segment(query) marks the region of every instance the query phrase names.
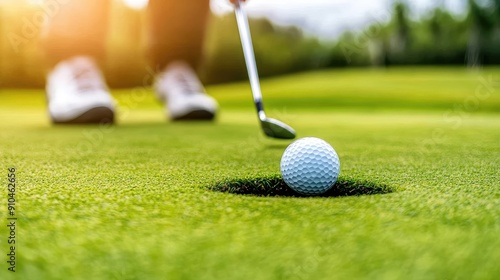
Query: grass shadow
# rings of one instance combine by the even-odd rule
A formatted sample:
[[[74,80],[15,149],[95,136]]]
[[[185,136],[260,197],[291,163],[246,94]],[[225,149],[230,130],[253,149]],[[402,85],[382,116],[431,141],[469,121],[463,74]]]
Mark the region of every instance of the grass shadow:
[[[273,177],[253,178],[225,180],[217,183],[214,185],[209,187],[210,190],[235,194],[260,196],[267,197],[309,197],[298,193],[288,187],[280,176],[275,176]],[[370,195],[391,193],[395,191],[395,189],[387,185],[370,182],[339,178],[335,184],[330,190],[323,194],[317,196],[322,197],[334,197],[353,196]]]

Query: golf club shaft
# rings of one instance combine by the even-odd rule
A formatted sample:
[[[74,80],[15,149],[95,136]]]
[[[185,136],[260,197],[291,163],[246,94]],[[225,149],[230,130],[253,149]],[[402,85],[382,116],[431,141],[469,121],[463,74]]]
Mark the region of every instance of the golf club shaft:
[[[262,96],[257,68],[254,53],[250,30],[247,15],[243,9],[241,0],[237,0],[235,6],[235,13],[238,27],[243,50],[245,60],[246,64],[255,104],[260,117],[265,117],[262,101]]]

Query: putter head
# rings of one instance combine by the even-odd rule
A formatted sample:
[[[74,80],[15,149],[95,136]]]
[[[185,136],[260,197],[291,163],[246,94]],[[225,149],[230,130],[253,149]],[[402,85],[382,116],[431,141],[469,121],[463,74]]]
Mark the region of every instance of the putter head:
[[[292,128],[286,124],[278,120],[270,118],[263,118],[265,119],[261,119],[261,125],[263,130],[265,134],[269,137],[280,139],[293,139],[296,137],[296,133],[293,128]]]

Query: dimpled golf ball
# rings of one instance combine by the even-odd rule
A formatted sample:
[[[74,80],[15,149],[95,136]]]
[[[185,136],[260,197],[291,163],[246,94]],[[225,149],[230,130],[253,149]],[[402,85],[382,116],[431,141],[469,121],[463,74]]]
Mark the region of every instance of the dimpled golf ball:
[[[317,195],[322,194],[329,190],[336,182],[340,172],[340,162],[337,154],[331,145],[322,139],[311,137],[305,137],[297,140],[288,146],[281,159],[280,167],[282,176],[286,184],[298,193],[306,195]]]

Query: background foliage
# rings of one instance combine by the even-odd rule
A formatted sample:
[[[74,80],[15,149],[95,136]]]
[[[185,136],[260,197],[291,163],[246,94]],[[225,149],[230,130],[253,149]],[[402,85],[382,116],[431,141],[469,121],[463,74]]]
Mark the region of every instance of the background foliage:
[[[442,7],[438,7],[423,17],[411,18],[408,2],[399,0],[394,2],[390,19],[375,19],[372,25],[361,31],[345,33],[334,41],[327,41],[306,35],[296,27],[275,26],[268,19],[251,19],[251,27],[260,74],[264,77],[321,68],[356,66],[424,65],[440,65],[447,64],[476,66],[500,63],[500,0],[487,0],[483,1],[467,0],[469,9],[465,15],[454,15]],[[28,0],[3,2],[0,7],[0,87],[43,87],[45,70],[39,39],[43,24],[40,15],[44,5],[35,5]],[[151,82],[149,78],[152,69],[144,59],[145,47],[144,11],[129,9],[119,1],[114,1],[105,72],[111,87],[126,87],[142,85]],[[205,83],[217,83],[246,79],[246,72],[234,17],[230,14],[222,17],[213,16],[206,44],[206,60],[200,71]]]

